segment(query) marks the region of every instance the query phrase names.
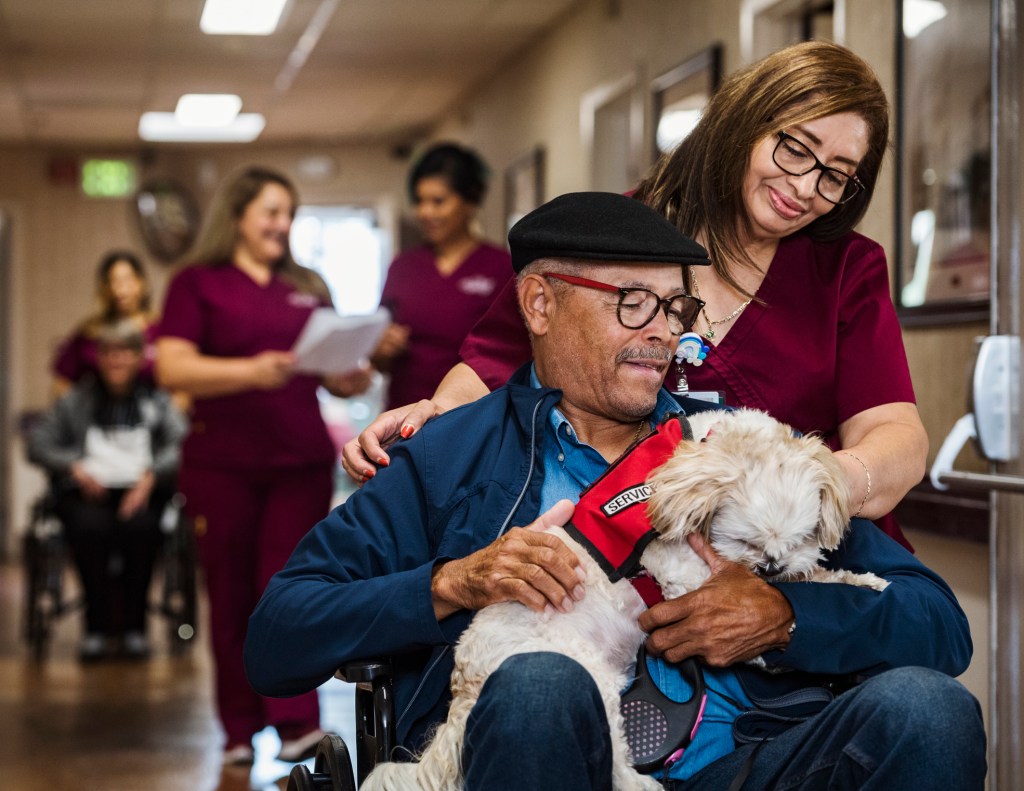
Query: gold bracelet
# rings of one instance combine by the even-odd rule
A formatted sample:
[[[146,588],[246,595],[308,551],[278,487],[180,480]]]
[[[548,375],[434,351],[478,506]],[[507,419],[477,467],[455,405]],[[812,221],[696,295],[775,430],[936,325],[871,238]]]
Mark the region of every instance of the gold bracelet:
[[[872,488],[872,480],[870,472],[866,464],[858,456],[847,450],[839,451],[855,459],[861,466],[865,472],[867,485],[865,493],[856,513],[852,514],[851,518],[856,518],[861,514],[866,503],[871,494]]]

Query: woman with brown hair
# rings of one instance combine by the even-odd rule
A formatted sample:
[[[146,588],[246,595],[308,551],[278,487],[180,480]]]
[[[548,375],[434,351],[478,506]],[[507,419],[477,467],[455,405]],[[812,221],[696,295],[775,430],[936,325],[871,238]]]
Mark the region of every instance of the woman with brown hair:
[[[147,275],[140,259],[133,253],[123,250],[113,250],[103,255],[96,272],[96,286],[97,310],[60,344],[55,354],[52,369],[54,377],[52,389],[55,398],[62,396],[76,383],[89,376],[96,377],[98,369],[98,338],[104,329],[122,320],[129,320],[143,333],[146,343],[140,376],[144,382],[152,382],[153,372],[154,344],[157,332],[157,318],[150,305],[150,292]]]
[[[849,49],[817,40],[786,47],[730,76],[714,95],[694,131],[656,166],[634,195],[654,207],[708,249],[714,266],[688,272],[691,292],[706,303],[697,327],[709,349],[703,365],[680,371],[690,393],[703,392],[727,405],[759,408],[805,432],[820,432],[832,445],[850,483],[850,513],[876,520],[885,532],[906,543],[898,527],[887,513],[923,475],[928,441],[916,408],[898,321],[891,300],[885,254],[878,244],[852,230],[870,204],[889,139],[888,101],[870,67]],[[343,462],[352,477],[366,478],[388,460],[380,441],[400,434],[408,436],[434,414],[477,397],[502,383],[530,352],[508,288],[467,339],[461,350],[463,362],[449,373],[432,400],[386,413],[346,447]]]
[[[284,700],[264,698],[250,690],[242,665],[242,649],[249,615],[271,575],[281,568],[305,530],[329,512],[337,456],[320,413],[316,389],[322,384],[335,395],[352,395],[369,384],[366,372],[321,377],[296,373],[291,349],[313,309],[331,305],[330,294],[320,276],[296,263],[289,248],[289,234],[298,200],[292,184],[277,172],[253,167],[232,178],[216,198],[193,257],[198,262],[181,270],[169,285],[157,348],[157,375],[161,385],[185,392],[193,398],[192,424],[183,448],[179,486],[194,524],[209,598],[218,710],[226,735],[225,763],[245,763],[253,760],[252,736],[268,725],[275,726],[282,740],[281,759],[295,762],[311,755],[321,735],[316,692]]]

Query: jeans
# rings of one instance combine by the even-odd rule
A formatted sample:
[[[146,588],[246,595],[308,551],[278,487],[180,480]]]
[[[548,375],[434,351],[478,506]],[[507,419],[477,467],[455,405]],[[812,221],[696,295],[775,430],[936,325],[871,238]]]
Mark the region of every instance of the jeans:
[[[742,788],[750,790],[877,789],[900,789],[956,791],[983,788],[986,771],[985,737],[979,704],[961,684],[941,672],[910,666],[885,672],[844,693],[816,716],[764,744],[755,757],[751,773]],[[716,761],[686,781],[674,784],[675,791],[727,789],[755,748],[749,744]]]
[[[962,790],[983,789],[986,770],[984,729],[979,704],[962,685],[942,673],[922,668],[900,668],[878,675],[840,696],[821,713],[761,746],[743,788],[749,791],[800,789]],[[467,723],[463,760],[466,789],[553,791],[579,791],[611,788],[610,741],[601,698],[589,674],[575,661],[552,652],[517,655],[505,661],[487,681]],[[674,784],[675,791],[727,790],[756,746],[746,745],[713,763],[688,780]]]
[[[589,673],[574,660],[556,653],[538,652],[513,656],[505,661],[487,680],[467,721],[463,754],[464,788],[468,791],[524,791],[585,791],[611,788],[611,758],[609,729],[601,697]]]

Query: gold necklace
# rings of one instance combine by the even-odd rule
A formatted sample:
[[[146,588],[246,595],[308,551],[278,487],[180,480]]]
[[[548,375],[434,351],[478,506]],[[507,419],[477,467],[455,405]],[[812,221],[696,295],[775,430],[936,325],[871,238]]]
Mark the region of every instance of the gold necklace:
[[[641,419],[634,434],[630,444],[635,444],[641,437],[641,433],[644,427],[647,422],[647,417]]]
[[[715,320],[711,320],[706,312],[706,308],[702,307],[701,312],[708,326],[707,330],[703,333],[703,337],[708,340],[713,340],[716,334],[714,330],[714,326],[726,323],[736,318],[752,301],[752,296],[738,306],[735,310],[728,315],[720,319]],[[695,296],[699,299],[701,298],[696,278],[691,276]]]

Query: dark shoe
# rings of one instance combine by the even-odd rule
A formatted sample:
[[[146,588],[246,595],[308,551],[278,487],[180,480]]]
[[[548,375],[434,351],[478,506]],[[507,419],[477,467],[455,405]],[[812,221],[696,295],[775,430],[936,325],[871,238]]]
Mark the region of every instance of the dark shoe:
[[[150,645],[146,636],[143,632],[135,631],[130,631],[125,634],[123,640],[123,650],[126,657],[132,659],[145,659],[149,657],[151,652]]]
[[[80,661],[84,663],[92,663],[103,659],[107,656],[108,648],[108,642],[105,635],[97,633],[88,633],[83,638],[79,646],[78,656]]]

